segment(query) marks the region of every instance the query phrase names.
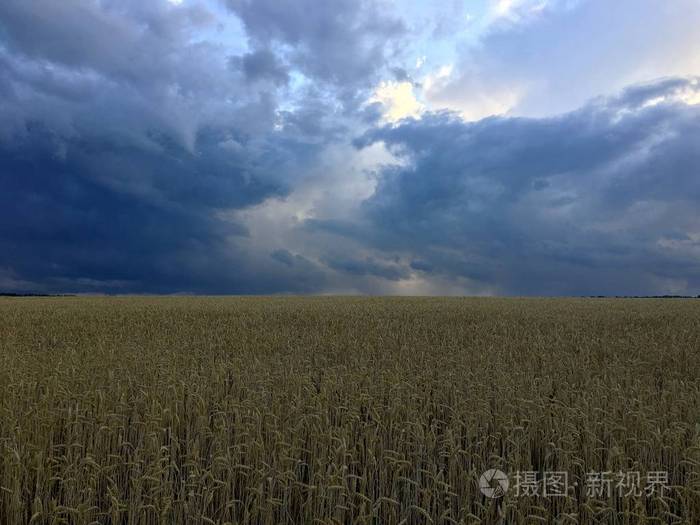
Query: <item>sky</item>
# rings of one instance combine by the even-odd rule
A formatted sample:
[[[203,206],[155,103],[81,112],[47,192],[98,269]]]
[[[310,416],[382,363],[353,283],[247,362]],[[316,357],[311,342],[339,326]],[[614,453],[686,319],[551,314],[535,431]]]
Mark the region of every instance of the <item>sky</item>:
[[[46,293],[176,294],[583,295],[700,295],[700,30],[700,2],[694,0],[218,0],[3,0],[0,4],[0,291]]]

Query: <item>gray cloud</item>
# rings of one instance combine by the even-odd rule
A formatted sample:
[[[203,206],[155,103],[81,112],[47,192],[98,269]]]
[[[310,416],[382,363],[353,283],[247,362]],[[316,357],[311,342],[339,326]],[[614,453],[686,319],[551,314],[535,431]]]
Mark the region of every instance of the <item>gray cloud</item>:
[[[404,34],[405,26],[400,19],[381,10],[376,2],[351,0],[337,0],[333,2],[320,2],[313,0],[301,0],[293,2],[281,2],[277,0],[227,0],[228,6],[243,20],[252,44],[256,47],[267,48],[271,45],[282,46],[281,52],[285,53],[297,69],[312,79],[354,89],[370,86],[390,55],[397,51],[395,40]]]
[[[337,257],[327,259],[326,264],[331,268],[338,271],[355,276],[365,276],[370,275],[393,281],[407,278],[410,274],[407,270],[398,264],[377,260],[371,257],[363,259]]]
[[[175,292],[235,292],[310,291],[322,286],[323,276],[310,265],[292,275],[256,264],[240,248],[240,240],[248,236],[247,228],[230,213],[291,192],[297,176],[311,165],[321,146],[278,123],[277,62],[257,52],[242,60],[243,72],[231,71],[225,51],[212,44],[189,39],[192,33],[211,26],[216,21],[203,3],[174,8],[166,2],[22,2],[11,0],[0,5],[0,268],[17,283],[43,291]],[[271,89],[249,89],[245,79],[273,74]],[[298,127],[310,126],[311,116],[289,112]]]
[[[382,104],[365,104],[378,80],[410,80],[414,72],[400,67],[407,25],[378,2],[227,0],[224,8],[203,0],[192,0],[177,6],[164,1],[110,0],[70,2],[6,0],[0,3],[0,286],[19,290],[54,291],[253,293],[371,292],[473,290],[500,293],[667,293],[700,291],[699,173],[700,108],[679,102],[678,96],[699,91],[695,80],[675,77],[627,88],[618,97],[594,100],[575,111],[548,118],[492,118],[470,123],[449,112],[426,113],[422,119],[381,126]],[[465,54],[453,82],[438,84],[445,98],[464,93],[472,72],[480,71],[497,86],[528,81],[542,64],[530,58],[517,65],[522,48],[556,63],[554,40],[570,51],[575,45],[574,11],[550,11],[529,25],[494,28],[482,42],[487,48]],[[564,63],[551,88],[564,94],[587,68],[585,55]],[[610,66],[577,87],[566,103],[604,91]],[[222,17],[239,18],[245,33],[235,42],[216,40]],[[464,11],[455,3],[444,10],[441,40],[459,30],[448,18]],[[588,58],[615,48],[611,26]],[[586,23],[599,19],[600,1],[580,4]],[[677,48],[673,42],[659,51],[645,47],[644,57],[653,61]],[[676,8],[664,5],[659,16],[667,23]],[[621,9],[616,6],[609,15],[623,28]],[[624,33],[629,46],[639,42],[640,34]],[[644,2],[644,22],[652,23],[650,3]],[[401,161],[389,164],[381,143]],[[356,150],[347,145],[357,135]],[[685,35],[689,21],[679,25]]]
[[[417,270],[465,278],[491,285],[502,293],[553,293],[557,294],[697,292],[700,287],[700,217],[696,209],[700,198],[699,172],[700,108],[677,102],[672,97],[682,88],[694,85],[692,79],[676,79],[628,89],[615,99],[600,99],[574,112],[547,119],[493,118],[469,124],[446,112],[367,132],[357,143],[360,148],[381,140],[407,164],[383,168],[375,194],[364,202],[359,220],[350,224],[318,224],[314,226],[356,240],[361,239],[381,253],[397,254],[422,260]],[[644,105],[663,95],[670,97],[653,105]]]
[[[289,71],[273,52],[268,49],[260,49],[242,56],[235,56],[230,59],[230,63],[233,68],[242,70],[249,81],[265,80],[269,80],[278,85],[283,85],[289,83]]]

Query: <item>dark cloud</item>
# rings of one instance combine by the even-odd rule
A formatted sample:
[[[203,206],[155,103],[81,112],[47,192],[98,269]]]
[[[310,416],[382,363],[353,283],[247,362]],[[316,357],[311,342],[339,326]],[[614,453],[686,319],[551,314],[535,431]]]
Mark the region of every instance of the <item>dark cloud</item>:
[[[700,288],[700,217],[696,209],[700,198],[700,149],[700,107],[677,102],[673,97],[695,81],[688,78],[628,89],[619,98],[598,100],[579,110],[552,119],[492,118],[470,124],[449,113],[434,114],[371,131],[356,142],[360,147],[381,141],[407,164],[383,168],[375,194],[363,203],[361,219],[353,224],[314,224],[318,228],[366,242],[378,251],[421,258],[415,269],[482,282],[503,293],[550,294],[697,292]]]
[[[365,276],[369,275],[393,281],[395,281],[409,277],[409,273],[407,269],[398,264],[384,261],[380,261],[370,257],[362,259],[337,257],[335,258],[330,258],[325,261],[328,266],[333,269],[353,276]]]
[[[308,91],[308,95],[303,104],[301,104],[292,111],[282,110],[278,111],[278,124],[285,132],[291,136],[315,142],[329,142],[346,137],[348,130],[346,125],[342,123],[332,101],[325,99],[314,89]]]
[[[694,89],[694,80],[687,78],[669,78],[635,85],[625,88],[622,97],[625,101],[625,105],[629,108],[637,108],[650,102],[660,97],[664,97],[676,95],[687,89]]]
[[[286,66],[268,49],[260,49],[253,52],[240,56],[232,57],[229,62],[233,68],[241,69],[249,81],[268,80],[278,85],[283,85],[289,83],[289,72]]]
[[[166,1],[138,2],[134,0],[118,1],[74,1],[68,2],[7,0],[0,3],[0,39],[12,52],[58,66],[94,71],[124,83],[143,83],[146,78],[155,83],[164,81],[180,83],[183,89],[197,89],[196,83],[207,79],[197,76],[203,74],[208,63],[205,46],[187,45],[189,38],[195,30],[214,23],[213,15],[202,5],[172,9]],[[190,67],[181,67],[188,63]]]
[[[299,0],[292,2],[283,2],[276,0],[227,0],[228,6],[242,19],[252,43],[256,47],[267,48],[271,45],[281,46],[297,69],[312,79],[348,88],[369,87],[389,56],[396,52],[396,39],[404,34],[405,28],[401,20],[382,11],[375,2],[352,0],[336,0],[332,2],[319,2],[315,0]]]
[[[270,256],[278,265],[272,269],[272,282],[271,291],[275,293],[285,292],[310,293],[322,291],[326,289],[331,283],[327,272],[316,263],[299,254],[294,254],[285,249],[279,249],[272,252]],[[280,272],[279,263],[285,267],[284,271]],[[271,285],[266,283],[267,287]]]
[[[411,261],[410,266],[412,269],[420,271],[429,272],[433,271],[434,267],[431,263],[424,261],[419,260]]]
[[[273,56],[258,52],[243,56],[240,75],[230,69],[224,51],[211,44],[191,39],[193,32],[212,25],[212,16],[203,5],[174,7],[165,2],[109,1],[94,2],[8,1],[0,6],[0,273],[23,287],[42,291],[173,292],[239,292],[312,291],[324,281],[317,268],[306,265],[291,275],[258,265],[239,247],[249,232],[232,213],[288,193],[319,151],[321,146],[279,126],[276,87],[286,73]],[[266,76],[273,80],[271,88],[250,90],[245,80]],[[288,112],[298,127],[309,127],[312,116]]]
[[[289,267],[293,266],[294,262],[294,256],[287,250],[283,249],[279,249],[272,252],[270,255],[273,259]]]
[[[69,287],[72,280],[80,290],[80,279],[88,278],[95,282],[119,282],[121,291],[171,291],[175,289],[234,290],[245,288],[250,283],[238,282],[234,272],[225,266],[236,258],[228,241],[247,234],[246,229],[238,223],[217,218],[216,211],[239,208],[260,202],[268,196],[285,194],[285,188],[258,179],[248,159],[226,155],[216,143],[208,142],[212,137],[200,137],[195,154],[167,144],[150,151],[83,137],[73,140],[60,140],[38,125],[31,129],[22,140],[0,148],[0,168],[3,190],[0,194],[0,267],[12,267],[25,279],[34,282],[54,282],[55,286]],[[212,267],[216,270],[217,283],[210,282]]]
[[[305,257],[298,254],[292,254],[289,250],[283,249],[279,249],[273,251],[270,255],[271,258],[289,267],[305,268],[309,269],[312,268],[316,269],[317,265]]]
[[[381,127],[382,104],[365,104],[379,80],[413,81],[401,54],[406,31],[403,22],[374,1],[331,1],[225,0],[229,9],[195,0],[176,5],[164,0],[34,1],[0,1],[0,287],[51,292],[150,292],[251,293],[343,291],[384,292],[434,280],[446,292],[454,282],[468,290],[502,293],[697,293],[700,282],[699,164],[700,108],[678,100],[699,90],[697,79],[672,78],[628,88],[617,98],[595,100],[579,110],[550,118],[491,118],[469,123],[449,112],[427,113],[422,119]],[[523,28],[507,37],[497,28],[485,38],[494,54],[473,71],[502,72],[499,56],[509,63],[521,53]],[[358,149],[382,142],[401,162],[377,167],[375,193],[365,169],[388,158],[382,148],[352,151],[348,137],[359,134]],[[244,32],[234,43],[235,30],[218,39],[219,17],[241,20]],[[471,70],[467,59],[443,88],[468,93],[458,81]],[[527,48],[559,53],[548,38],[536,39]],[[566,11],[563,31],[575,22],[574,11]],[[601,3],[582,12],[595,20]],[[462,13],[459,1],[442,14]],[[443,23],[442,34],[456,29]],[[570,66],[588,72],[578,61]],[[547,27],[544,16],[535,27]]]

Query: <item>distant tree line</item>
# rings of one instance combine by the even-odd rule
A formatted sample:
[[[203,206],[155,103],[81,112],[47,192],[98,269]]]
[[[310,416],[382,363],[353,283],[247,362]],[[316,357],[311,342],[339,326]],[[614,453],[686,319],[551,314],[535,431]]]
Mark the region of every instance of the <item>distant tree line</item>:
[[[4,292],[0,292],[0,297],[71,297],[76,296],[73,294],[52,294],[30,293],[18,293]]]
[[[591,298],[618,298],[623,299],[627,298],[632,299],[692,299],[699,298],[700,300],[700,295],[695,296],[689,295],[616,295],[612,296],[600,295],[596,295],[592,296],[585,296]]]

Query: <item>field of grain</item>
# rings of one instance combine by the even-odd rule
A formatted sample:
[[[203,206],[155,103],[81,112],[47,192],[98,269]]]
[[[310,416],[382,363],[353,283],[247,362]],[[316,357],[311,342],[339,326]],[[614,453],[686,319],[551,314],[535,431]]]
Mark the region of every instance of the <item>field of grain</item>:
[[[0,300],[0,524],[176,523],[243,524],[325,523],[442,524],[467,523],[700,523],[700,301],[690,300],[321,298],[9,298]],[[669,473],[666,490],[629,494],[591,490],[586,484],[591,472],[639,472],[642,478],[660,470]],[[556,497],[514,492],[515,472],[545,473],[568,472],[567,492]],[[511,487],[503,498],[488,498],[480,491],[479,476],[492,467],[508,473]]]

